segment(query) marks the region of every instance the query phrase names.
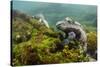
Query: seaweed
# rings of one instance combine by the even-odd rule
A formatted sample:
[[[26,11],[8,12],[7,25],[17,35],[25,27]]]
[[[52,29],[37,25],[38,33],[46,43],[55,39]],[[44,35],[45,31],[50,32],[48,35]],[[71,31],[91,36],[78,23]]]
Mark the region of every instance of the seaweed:
[[[12,19],[13,20],[12,25],[12,30],[13,28],[12,33],[12,62],[11,62],[13,66],[26,65],[49,64],[65,63],[74,62],[86,62],[90,61],[90,56],[85,56],[83,52],[82,51],[83,49],[78,48],[80,47],[80,43],[76,40],[71,41],[69,44],[64,44],[62,43],[64,39],[59,31],[55,31],[54,29],[50,28],[48,28],[43,24],[39,22],[38,21],[38,20],[26,15],[27,14],[25,14],[21,15],[19,14],[22,14],[17,12]],[[90,52],[92,51],[90,50],[95,51],[97,50],[96,46],[97,47],[96,37],[96,33],[91,32],[87,34],[88,40],[88,51]],[[24,17],[26,17],[26,18],[24,18],[23,17],[23,15],[24,15]],[[26,19],[27,17],[28,22],[27,20],[26,22]],[[17,20],[14,20],[15,19]]]

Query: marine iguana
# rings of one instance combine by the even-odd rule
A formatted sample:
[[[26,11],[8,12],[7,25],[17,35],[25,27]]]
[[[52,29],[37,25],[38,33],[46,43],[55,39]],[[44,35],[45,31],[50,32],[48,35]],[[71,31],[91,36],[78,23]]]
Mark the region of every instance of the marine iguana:
[[[38,20],[39,20],[39,22],[43,23],[43,25],[44,23],[47,28],[50,28],[48,23],[43,15],[44,14],[38,14],[34,16],[32,16],[32,17]]]
[[[72,37],[74,38],[80,42],[81,43],[80,47],[81,46],[82,49],[83,47],[83,51],[86,52],[87,50],[87,37],[85,32],[82,26],[79,22],[75,21],[74,22],[71,18],[67,17],[65,19],[56,23],[57,30],[58,29],[62,31],[66,34],[66,37],[64,38],[69,38],[69,34],[70,32],[74,32],[75,34],[76,35]]]

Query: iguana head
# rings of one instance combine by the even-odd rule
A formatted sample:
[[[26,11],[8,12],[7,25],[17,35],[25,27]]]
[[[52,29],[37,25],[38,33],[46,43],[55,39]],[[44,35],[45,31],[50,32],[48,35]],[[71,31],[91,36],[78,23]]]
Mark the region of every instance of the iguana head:
[[[57,29],[58,29],[66,33],[67,36],[69,32],[74,32],[76,35],[76,39],[79,39],[81,35],[81,31],[82,27],[81,24],[76,21],[73,21],[71,18],[67,17],[62,21],[60,21],[56,23],[56,25]]]
[[[79,22],[75,21],[74,22],[71,18],[67,17],[62,21],[60,21],[56,23],[56,27],[61,30],[65,31],[65,29],[72,28],[78,29],[82,26],[81,25]]]

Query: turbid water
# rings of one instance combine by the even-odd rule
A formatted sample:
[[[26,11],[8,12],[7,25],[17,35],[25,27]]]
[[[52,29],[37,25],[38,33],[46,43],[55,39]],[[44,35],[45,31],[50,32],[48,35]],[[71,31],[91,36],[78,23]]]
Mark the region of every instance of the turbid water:
[[[43,14],[46,20],[47,20],[49,25],[51,26],[49,27],[54,27],[57,22],[63,20],[66,16],[67,18],[67,16],[72,18],[77,21],[83,24],[88,25],[96,26],[97,16],[96,18],[97,10],[97,6],[93,5],[84,5],[70,4],[53,3],[38,2],[24,1],[13,1],[12,4],[12,9],[18,10],[27,14],[33,16],[37,14]]]

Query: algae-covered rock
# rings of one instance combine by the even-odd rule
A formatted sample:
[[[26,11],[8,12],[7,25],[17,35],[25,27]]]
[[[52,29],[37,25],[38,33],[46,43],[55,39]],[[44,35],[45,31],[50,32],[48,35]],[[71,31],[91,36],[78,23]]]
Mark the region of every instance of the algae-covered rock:
[[[95,32],[91,32],[87,33],[88,40],[87,38],[88,46],[87,44],[88,48],[88,52],[93,58],[97,59],[97,33]]]
[[[19,65],[32,64],[36,64],[40,63],[40,59],[38,55],[44,55],[46,52],[46,54],[50,54],[51,52],[55,52],[56,50],[55,51],[56,46],[56,42],[60,42],[60,39],[58,37],[58,33],[54,32],[51,28],[48,28],[43,24],[37,21],[39,20],[32,18],[29,16],[28,16],[25,14],[15,11],[13,11],[12,26],[12,39],[13,45],[12,43],[13,47],[11,48],[13,48],[12,52],[13,51],[12,55],[13,53],[13,65]],[[27,20],[29,21],[26,21],[26,17],[28,17]],[[37,59],[35,58],[38,57]]]
[[[83,56],[85,55],[81,52],[79,52],[83,49],[76,48],[81,44],[76,40],[77,41],[73,41],[68,44],[63,45],[63,40],[64,42],[63,36],[61,40],[61,35],[59,35],[60,33],[56,31],[55,32],[52,28],[48,28],[43,24],[39,22],[38,21],[38,20],[29,16],[28,16],[25,14],[19,12],[15,12],[13,15],[12,22],[12,65],[28,65],[45,64],[50,64],[61,63],[72,62],[76,62],[89,61],[88,58],[89,57]]]

